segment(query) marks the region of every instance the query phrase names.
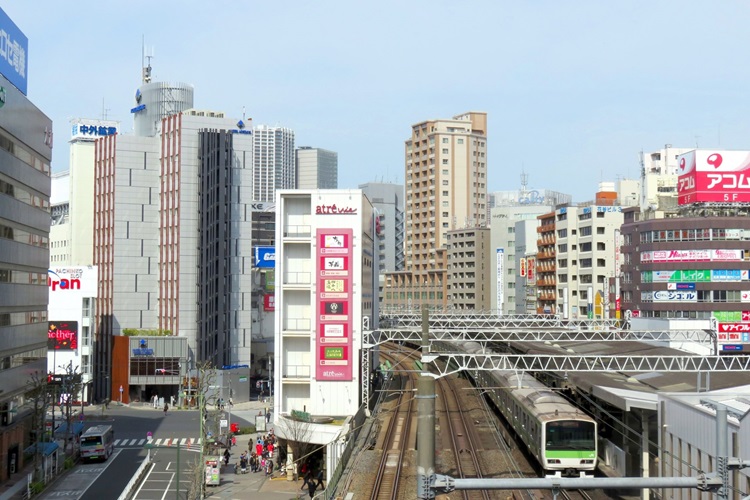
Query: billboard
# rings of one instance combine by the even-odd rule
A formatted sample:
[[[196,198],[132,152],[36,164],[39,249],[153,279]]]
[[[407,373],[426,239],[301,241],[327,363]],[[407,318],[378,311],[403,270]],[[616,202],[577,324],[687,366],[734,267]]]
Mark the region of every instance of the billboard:
[[[17,88],[25,95],[27,94],[28,50],[28,39],[0,7],[0,73],[4,76]]]
[[[750,202],[750,151],[703,150],[695,150],[678,156],[678,205],[700,202]]]
[[[64,350],[69,351],[78,349],[78,321],[48,321],[48,345],[47,347],[49,351],[60,351]]]
[[[335,229],[317,229],[316,238],[317,242],[316,302],[316,379],[320,381],[351,381],[353,377],[353,361],[352,356],[353,346],[351,334],[354,310],[352,286],[354,276],[353,271],[353,230],[349,228],[337,228]]]
[[[275,268],[275,247],[265,246],[260,247],[254,247],[254,266],[258,268]]]
[[[536,276],[536,267],[535,258],[529,257],[527,260],[527,284],[532,286],[535,284]]]
[[[496,283],[497,288],[496,305],[498,316],[502,316],[503,312],[502,312],[504,300],[504,283],[503,279],[504,275],[504,248],[496,248],[496,270],[497,274]]]
[[[644,251],[640,253],[640,263],[661,263],[684,262],[735,262],[742,261],[744,257],[744,251],[740,249],[689,249],[685,250],[662,250]]]

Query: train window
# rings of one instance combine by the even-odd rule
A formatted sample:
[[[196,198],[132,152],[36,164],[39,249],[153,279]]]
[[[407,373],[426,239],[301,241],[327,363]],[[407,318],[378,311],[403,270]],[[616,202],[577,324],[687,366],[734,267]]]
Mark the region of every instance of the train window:
[[[547,423],[545,437],[546,445],[546,449],[551,450],[575,449],[578,450],[594,450],[596,447],[595,422],[580,420],[562,420]]]

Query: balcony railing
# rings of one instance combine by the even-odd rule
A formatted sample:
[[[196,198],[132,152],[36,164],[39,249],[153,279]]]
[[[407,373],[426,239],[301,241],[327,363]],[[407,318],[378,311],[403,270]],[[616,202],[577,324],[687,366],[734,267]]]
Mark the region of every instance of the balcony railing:
[[[284,237],[309,237],[311,234],[311,225],[289,225],[284,228]]]
[[[285,378],[293,378],[298,379],[305,378],[309,379],[311,374],[310,365],[284,365],[282,377]]]
[[[309,333],[311,330],[311,318],[285,318],[284,323],[284,330],[292,332],[305,332]]]
[[[309,272],[287,272],[284,277],[284,284],[288,284],[293,285],[297,284],[300,285],[307,285],[311,284],[311,277],[313,275]]]

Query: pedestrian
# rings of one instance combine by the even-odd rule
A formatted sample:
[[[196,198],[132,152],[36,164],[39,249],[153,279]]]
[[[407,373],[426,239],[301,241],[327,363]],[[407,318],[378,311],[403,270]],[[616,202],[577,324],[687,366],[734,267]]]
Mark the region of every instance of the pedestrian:
[[[315,494],[316,490],[316,485],[312,482],[310,482],[308,487],[308,491],[310,498],[313,498]]]
[[[255,446],[256,452],[256,453],[258,456],[262,456],[263,454],[263,444],[260,438],[259,437]]]
[[[175,403],[175,399],[174,395],[171,395],[170,398],[170,403],[172,407],[173,405],[173,408]]]
[[[266,418],[266,422],[267,424],[270,423],[271,415],[270,411],[267,411],[265,416]]]
[[[316,487],[319,487],[324,488],[323,481],[323,471],[324,470],[320,469],[317,474],[316,476],[317,484],[316,482]]]
[[[156,409],[158,408],[158,397],[155,393],[152,398],[153,408]]]
[[[267,446],[268,453],[271,458],[273,457],[274,448],[274,444],[271,442],[269,442]]]
[[[307,464],[303,464],[302,469],[303,475],[303,483],[300,489],[305,489],[306,486],[311,486],[315,483],[314,482],[311,470],[310,471],[308,467],[307,469]]]
[[[224,457],[224,461],[225,465],[228,465],[230,459],[230,455],[231,455],[228,449],[225,449],[225,451],[223,455]]]
[[[266,476],[272,475],[274,466],[273,461],[270,459],[269,458],[266,462]]]
[[[232,447],[236,446],[237,442],[236,436],[232,436],[231,441],[231,443]]]
[[[167,416],[167,413],[169,408],[169,404],[165,402],[163,412],[164,410],[164,416]]]

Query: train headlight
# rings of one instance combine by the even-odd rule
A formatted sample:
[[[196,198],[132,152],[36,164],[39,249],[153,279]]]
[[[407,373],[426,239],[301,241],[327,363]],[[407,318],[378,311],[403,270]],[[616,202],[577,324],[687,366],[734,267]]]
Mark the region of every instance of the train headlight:
[[[550,464],[561,464],[561,463],[560,459],[547,459],[547,463]]]
[[[594,462],[594,460],[590,459],[584,459],[579,462],[582,464],[593,464]]]

